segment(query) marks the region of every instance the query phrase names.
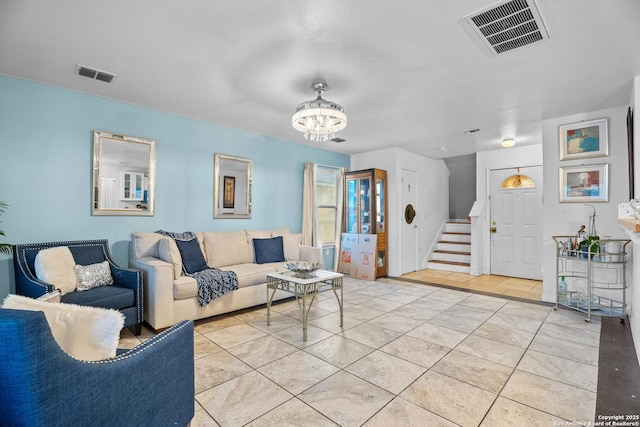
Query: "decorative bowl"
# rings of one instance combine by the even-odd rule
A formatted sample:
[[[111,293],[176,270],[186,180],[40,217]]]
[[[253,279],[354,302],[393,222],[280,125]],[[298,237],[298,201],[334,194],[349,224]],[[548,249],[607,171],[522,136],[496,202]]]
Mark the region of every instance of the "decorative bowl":
[[[297,274],[306,275],[310,274],[322,268],[323,264],[319,263],[299,262],[293,263],[287,263],[283,266],[287,269]]]

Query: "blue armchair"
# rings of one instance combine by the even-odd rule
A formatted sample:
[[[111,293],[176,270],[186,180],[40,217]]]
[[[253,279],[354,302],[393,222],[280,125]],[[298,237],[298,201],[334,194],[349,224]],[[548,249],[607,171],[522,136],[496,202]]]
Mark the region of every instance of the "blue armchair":
[[[68,246],[77,264],[88,265],[108,261],[114,281],[114,286],[103,286],[80,292],[71,292],[61,296],[61,302],[80,305],[114,309],[118,310],[125,315],[125,326],[133,326],[135,335],[140,335],[143,318],[143,278],[142,271],[118,267],[112,259],[107,240],[91,240],[20,244],[14,246],[13,254],[16,294],[36,298],[53,291],[55,287],[51,284],[41,281],[36,277],[34,264],[37,253],[41,250],[59,246]]]
[[[193,321],[182,321],[135,348],[113,358],[94,362],[80,361],[66,354],[55,341],[43,312],[0,309],[0,382],[2,389],[0,396],[0,426],[187,426],[194,415],[194,362]]]

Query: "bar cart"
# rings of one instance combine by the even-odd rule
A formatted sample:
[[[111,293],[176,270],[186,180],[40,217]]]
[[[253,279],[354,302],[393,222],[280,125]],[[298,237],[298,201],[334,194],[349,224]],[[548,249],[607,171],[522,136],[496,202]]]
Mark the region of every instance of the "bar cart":
[[[627,306],[626,300],[627,278],[627,247],[632,241],[624,239],[610,239],[590,241],[588,246],[574,247],[575,236],[552,236],[556,246],[556,298],[555,311],[561,305],[587,314],[585,321],[590,322],[592,316],[619,317],[621,322],[625,321]]]

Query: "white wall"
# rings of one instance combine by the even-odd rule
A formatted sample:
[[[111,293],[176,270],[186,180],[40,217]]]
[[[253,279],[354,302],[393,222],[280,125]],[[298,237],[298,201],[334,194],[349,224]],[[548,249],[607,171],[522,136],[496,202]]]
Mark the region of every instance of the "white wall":
[[[488,199],[489,193],[489,172],[493,169],[533,166],[542,165],[542,144],[531,145],[487,151],[477,153],[476,162],[476,201],[483,206],[481,213],[472,222],[472,252],[471,275],[490,274],[490,269],[489,227],[488,208],[490,204]],[[543,188],[546,184],[546,179],[544,179]]]
[[[449,172],[443,160],[432,159],[398,148],[392,148],[370,152],[351,155],[351,171],[374,168],[387,170],[388,204],[388,248],[389,276],[398,276],[406,272],[401,271],[401,258],[403,251],[414,251],[414,248],[407,248],[402,245],[400,228],[403,217],[403,206],[401,206],[401,184],[402,168],[417,171],[418,188],[416,225],[418,225],[418,260],[424,260],[432,243],[436,237],[442,223],[448,219],[449,194],[448,187]],[[426,267],[419,263],[416,268],[421,269]]]
[[[543,157],[544,163],[544,224],[543,243],[544,247],[543,260],[543,301],[555,302],[556,267],[554,242],[551,237],[555,235],[575,235],[581,225],[587,225],[592,209],[582,203],[559,203],[559,167],[609,163],[609,202],[591,203],[596,209],[596,228],[599,236],[610,236],[614,238],[626,238],[626,234],[617,223],[617,211],[619,203],[628,202],[628,170],[626,124],[627,106],[613,108],[550,119],[542,122],[544,149]],[[559,162],[558,126],[588,120],[598,119],[608,117],[609,156]]]

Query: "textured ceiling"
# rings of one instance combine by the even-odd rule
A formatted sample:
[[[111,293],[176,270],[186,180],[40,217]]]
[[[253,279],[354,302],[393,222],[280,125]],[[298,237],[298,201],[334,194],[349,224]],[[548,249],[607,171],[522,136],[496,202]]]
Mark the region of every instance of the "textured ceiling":
[[[247,130],[303,144],[308,142],[291,127],[291,117],[299,103],[313,98],[312,81],[323,80],[329,85],[324,97],[343,106],[348,117],[348,128],[336,135],[347,140],[341,144],[330,142],[308,144],[349,154],[396,146],[436,159],[498,148],[502,138],[515,137],[518,145],[541,144],[541,120],[628,104],[634,75],[640,75],[640,0],[537,0],[539,7],[551,39],[493,58],[469,30],[462,17],[493,2],[473,0],[337,1],[203,0],[113,0],[108,2],[88,0],[0,0],[0,73]],[[76,63],[118,74],[111,85],[75,75]],[[463,131],[478,128],[479,132],[467,134]]]

